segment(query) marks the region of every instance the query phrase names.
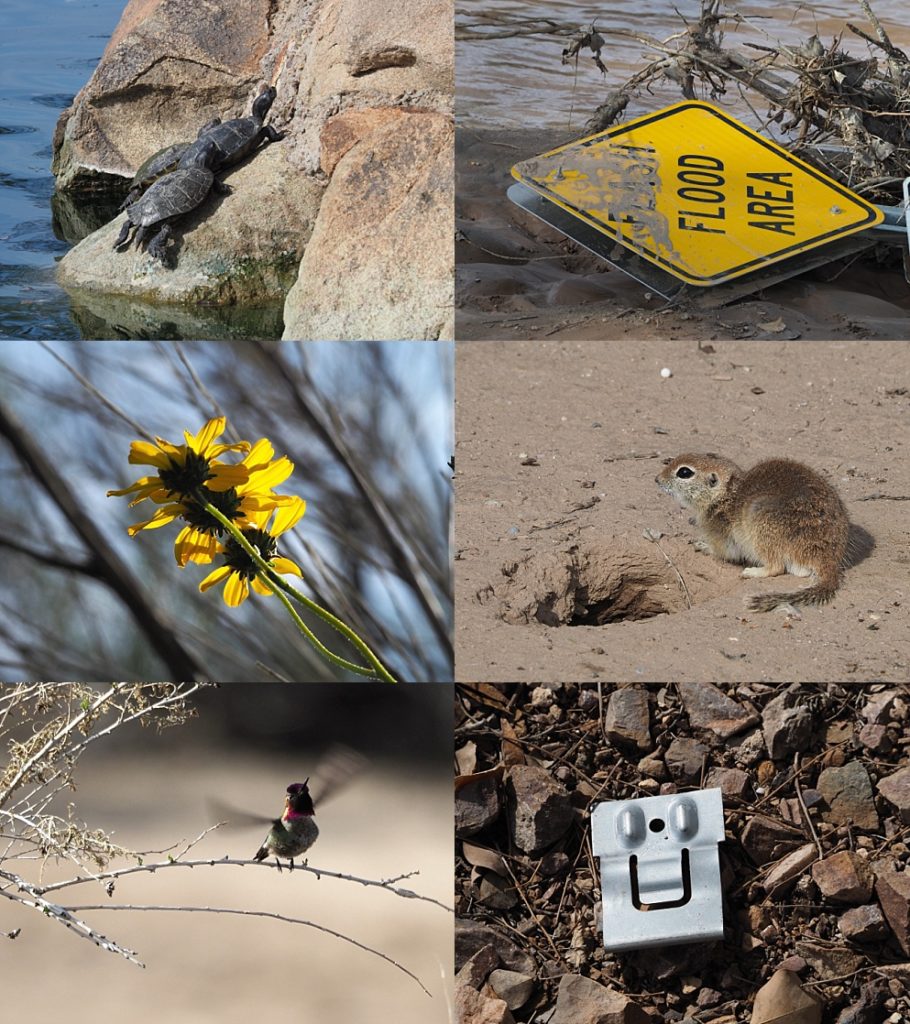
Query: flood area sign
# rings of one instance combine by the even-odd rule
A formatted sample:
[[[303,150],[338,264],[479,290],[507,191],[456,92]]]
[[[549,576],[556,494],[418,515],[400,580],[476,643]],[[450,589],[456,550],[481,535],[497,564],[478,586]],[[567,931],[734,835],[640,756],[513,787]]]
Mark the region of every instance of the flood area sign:
[[[883,218],[881,209],[708,102],[685,101],[558,148],[513,166],[513,177],[581,221],[688,284],[704,287],[716,285],[879,224]]]

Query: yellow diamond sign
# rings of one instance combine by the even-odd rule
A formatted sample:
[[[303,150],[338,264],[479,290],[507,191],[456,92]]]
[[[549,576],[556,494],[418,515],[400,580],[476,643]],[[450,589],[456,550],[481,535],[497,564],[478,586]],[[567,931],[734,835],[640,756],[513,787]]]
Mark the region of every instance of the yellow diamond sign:
[[[883,214],[876,206],[709,103],[686,101],[577,141],[513,166],[512,176],[567,211],[686,282],[700,286],[715,285],[882,222]]]

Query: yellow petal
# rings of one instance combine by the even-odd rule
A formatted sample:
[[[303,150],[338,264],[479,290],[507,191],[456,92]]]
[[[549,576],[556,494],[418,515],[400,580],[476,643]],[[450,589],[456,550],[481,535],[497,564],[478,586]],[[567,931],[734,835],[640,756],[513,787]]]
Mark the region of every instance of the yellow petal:
[[[255,577],[251,582],[252,589],[257,593],[264,596],[270,596],[273,592],[259,577]]]
[[[168,524],[184,511],[183,506],[178,504],[171,504],[157,509],[155,513],[149,520],[133,525],[128,528],[128,534],[133,537],[140,531],[144,529],[156,529]]]
[[[274,449],[270,441],[265,438],[261,438],[251,449],[248,455],[244,458],[243,462],[250,467],[263,467],[269,463],[274,456]]]
[[[226,427],[226,417],[218,417],[209,419],[194,437],[187,432],[183,432],[188,447],[199,454],[207,455],[207,449],[215,439],[223,433]]]
[[[157,446],[147,442],[135,441],[130,444],[129,464],[140,465],[152,465],[162,469],[168,468],[170,464],[167,454]]]
[[[209,533],[204,532],[192,526],[186,526],[181,531],[175,541],[175,557],[179,567],[185,567],[188,561],[192,561],[202,564],[211,562],[218,550],[218,542],[216,537]]]
[[[238,573],[232,573],[225,584],[224,595],[224,600],[227,605],[231,607],[237,607],[248,597],[249,591],[249,587],[247,579]]]
[[[288,558],[280,556],[272,559],[271,564],[275,571],[280,574],[292,574],[302,578],[303,574],[300,568],[295,562]]]
[[[240,451],[246,453],[250,451],[251,445],[247,440],[235,443],[221,443],[211,446],[207,454],[208,458],[213,459],[227,451]]]
[[[214,570],[200,582],[199,589],[202,593],[216,585],[232,572],[231,566],[224,565]]]
[[[294,526],[304,514],[306,509],[306,501],[295,496],[295,501],[277,509],[274,521],[269,532],[275,537],[279,536]]]
[[[238,488],[238,491],[248,492],[253,490],[262,491],[275,486],[285,481],[293,473],[294,464],[285,456],[284,456],[276,461],[262,468],[251,471],[249,481]]]
[[[229,465],[225,464],[214,464],[209,467],[215,475],[206,481],[206,487],[213,492],[224,492],[233,487],[238,487],[247,482],[249,475],[249,469],[242,464]]]

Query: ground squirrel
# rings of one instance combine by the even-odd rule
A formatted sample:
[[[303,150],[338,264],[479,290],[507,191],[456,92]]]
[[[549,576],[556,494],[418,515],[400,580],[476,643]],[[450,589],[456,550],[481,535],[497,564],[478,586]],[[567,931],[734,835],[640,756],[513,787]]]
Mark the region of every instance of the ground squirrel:
[[[797,576],[816,576],[815,585],[790,593],[773,593],[752,597],[747,606],[754,611],[769,611],[782,604],[821,604],[831,599],[841,582],[850,526],[844,505],[834,488],[812,469],[800,463],[784,459],[764,460],[745,472],[729,459],[711,453],[678,455],[655,477],[659,487],[695,513],[695,522],[703,534],[708,550],[718,558],[751,566],[743,570],[742,577],[768,577],[790,573]]]

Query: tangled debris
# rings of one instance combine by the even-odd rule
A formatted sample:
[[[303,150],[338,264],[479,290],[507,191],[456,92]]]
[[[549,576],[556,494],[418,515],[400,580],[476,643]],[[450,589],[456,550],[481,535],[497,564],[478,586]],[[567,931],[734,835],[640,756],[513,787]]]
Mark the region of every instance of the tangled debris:
[[[750,102],[747,92],[757,93],[770,103],[761,130],[772,135],[772,123],[788,139],[791,150],[872,201],[892,205],[901,203],[901,187],[910,159],[910,57],[893,43],[866,0],[859,3],[869,22],[870,32],[848,22],[845,29],[868,44],[869,57],[858,58],[845,51],[843,33],[826,43],[814,35],[800,47],[746,43],[754,56],[724,46],[724,26],[727,21],[748,22],[742,15],[726,9],[723,0],[702,0],[700,18],[681,34],[663,42],[637,32],[617,31],[662,54],[606,98],[585,126],[588,132],[600,131],[612,124],[632,96],[665,77],[678,84],[684,99],[701,97],[718,100],[734,87]]]
[[[464,1024],[485,1021],[555,1024],[584,1021],[665,1022],[899,1024],[910,1020],[910,686],[773,685],[474,685],[456,688],[456,957],[458,1006]],[[721,849],[725,941],[610,954],[603,950],[599,918],[599,876],[590,843],[589,813],[598,802],[719,786],[724,792],[726,840]]]

